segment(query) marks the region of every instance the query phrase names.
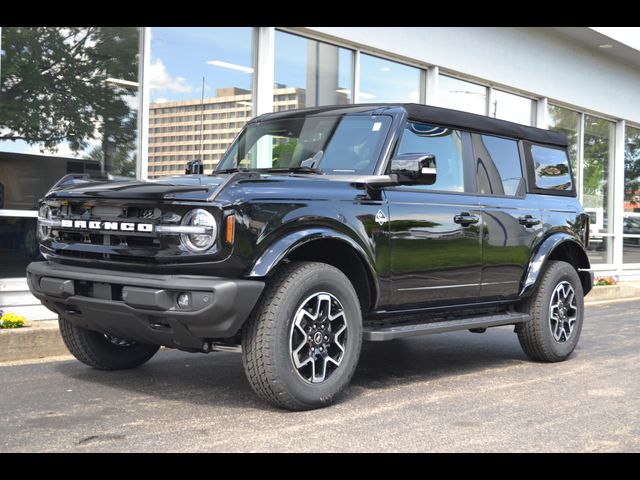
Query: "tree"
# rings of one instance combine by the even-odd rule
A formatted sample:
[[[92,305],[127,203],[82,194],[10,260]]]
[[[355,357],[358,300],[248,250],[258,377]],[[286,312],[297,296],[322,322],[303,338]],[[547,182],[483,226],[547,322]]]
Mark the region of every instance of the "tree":
[[[32,145],[39,145],[42,151],[55,152],[61,143],[67,142],[72,151],[78,152],[86,148],[90,140],[100,139],[104,171],[111,172],[117,148],[133,148],[136,140],[137,112],[130,105],[133,91],[138,88],[125,82],[137,82],[138,31],[135,27],[4,27],[2,31],[2,77],[0,81],[0,140],[10,141],[23,140]]]
[[[640,129],[627,127],[625,146],[625,200],[634,205],[638,204],[640,185]]]
[[[110,172],[114,175],[133,177],[135,173],[137,155],[130,155],[130,149],[121,146],[116,149],[115,153],[112,158],[112,168]],[[92,148],[84,157],[84,158],[93,160],[102,161],[104,157],[102,146],[99,145]]]

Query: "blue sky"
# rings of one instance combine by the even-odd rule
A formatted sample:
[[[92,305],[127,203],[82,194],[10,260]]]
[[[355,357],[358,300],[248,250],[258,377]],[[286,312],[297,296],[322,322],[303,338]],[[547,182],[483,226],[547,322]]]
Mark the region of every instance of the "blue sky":
[[[214,97],[216,88],[234,86],[250,90],[252,74],[206,63],[210,61],[219,61],[247,68],[252,68],[251,50],[252,40],[252,27],[152,27],[151,32],[151,69],[150,76],[151,92],[150,101],[195,99],[200,97],[202,77],[205,76],[205,97]]]

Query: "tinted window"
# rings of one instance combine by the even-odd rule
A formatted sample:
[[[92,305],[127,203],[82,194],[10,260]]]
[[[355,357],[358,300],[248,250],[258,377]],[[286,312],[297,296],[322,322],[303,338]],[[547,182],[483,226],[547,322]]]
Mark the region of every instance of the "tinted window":
[[[459,192],[464,191],[464,176],[461,131],[421,123],[407,122],[397,154],[417,153],[432,154],[436,157],[437,178],[435,183],[431,185],[412,186],[412,188],[422,188],[431,190],[454,191]]]
[[[518,141],[486,135],[477,135],[473,134],[474,151],[477,161],[477,171],[478,193],[513,196],[524,192],[520,191],[523,185],[522,172],[517,142]]]
[[[551,148],[535,145],[531,145],[531,154],[534,165],[536,187],[540,189],[565,190],[572,190],[572,181],[569,163],[567,155],[564,150]]]

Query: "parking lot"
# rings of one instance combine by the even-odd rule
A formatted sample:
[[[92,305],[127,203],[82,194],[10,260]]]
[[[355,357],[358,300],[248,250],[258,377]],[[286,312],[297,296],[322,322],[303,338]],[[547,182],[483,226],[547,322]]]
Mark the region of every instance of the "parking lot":
[[[523,354],[511,327],[490,328],[484,335],[461,332],[376,344],[365,344],[360,365],[350,388],[339,404],[322,410],[295,413],[278,410],[263,403],[255,396],[244,377],[240,354],[224,353],[195,355],[165,350],[136,371],[98,372],[71,359],[0,365],[0,402],[4,410],[0,422],[0,451],[494,451],[640,451],[640,299],[588,307],[581,342],[570,361],[556,364],[532,363]]]

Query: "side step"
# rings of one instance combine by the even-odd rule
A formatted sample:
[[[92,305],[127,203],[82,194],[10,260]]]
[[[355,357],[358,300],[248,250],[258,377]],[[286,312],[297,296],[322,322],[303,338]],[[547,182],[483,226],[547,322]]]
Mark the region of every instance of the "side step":
[[[529,314],[521,313],[506,313],[486,316],[465,318],[465,319],[442,321],[429,323],[398,325],[394,325],[383,327],[365,327],[363,334],[363,339],[370,341],[384,341],[413,336],[479,328],[484,328],[502,325],[512,324],[529,321],[531,318]]]

